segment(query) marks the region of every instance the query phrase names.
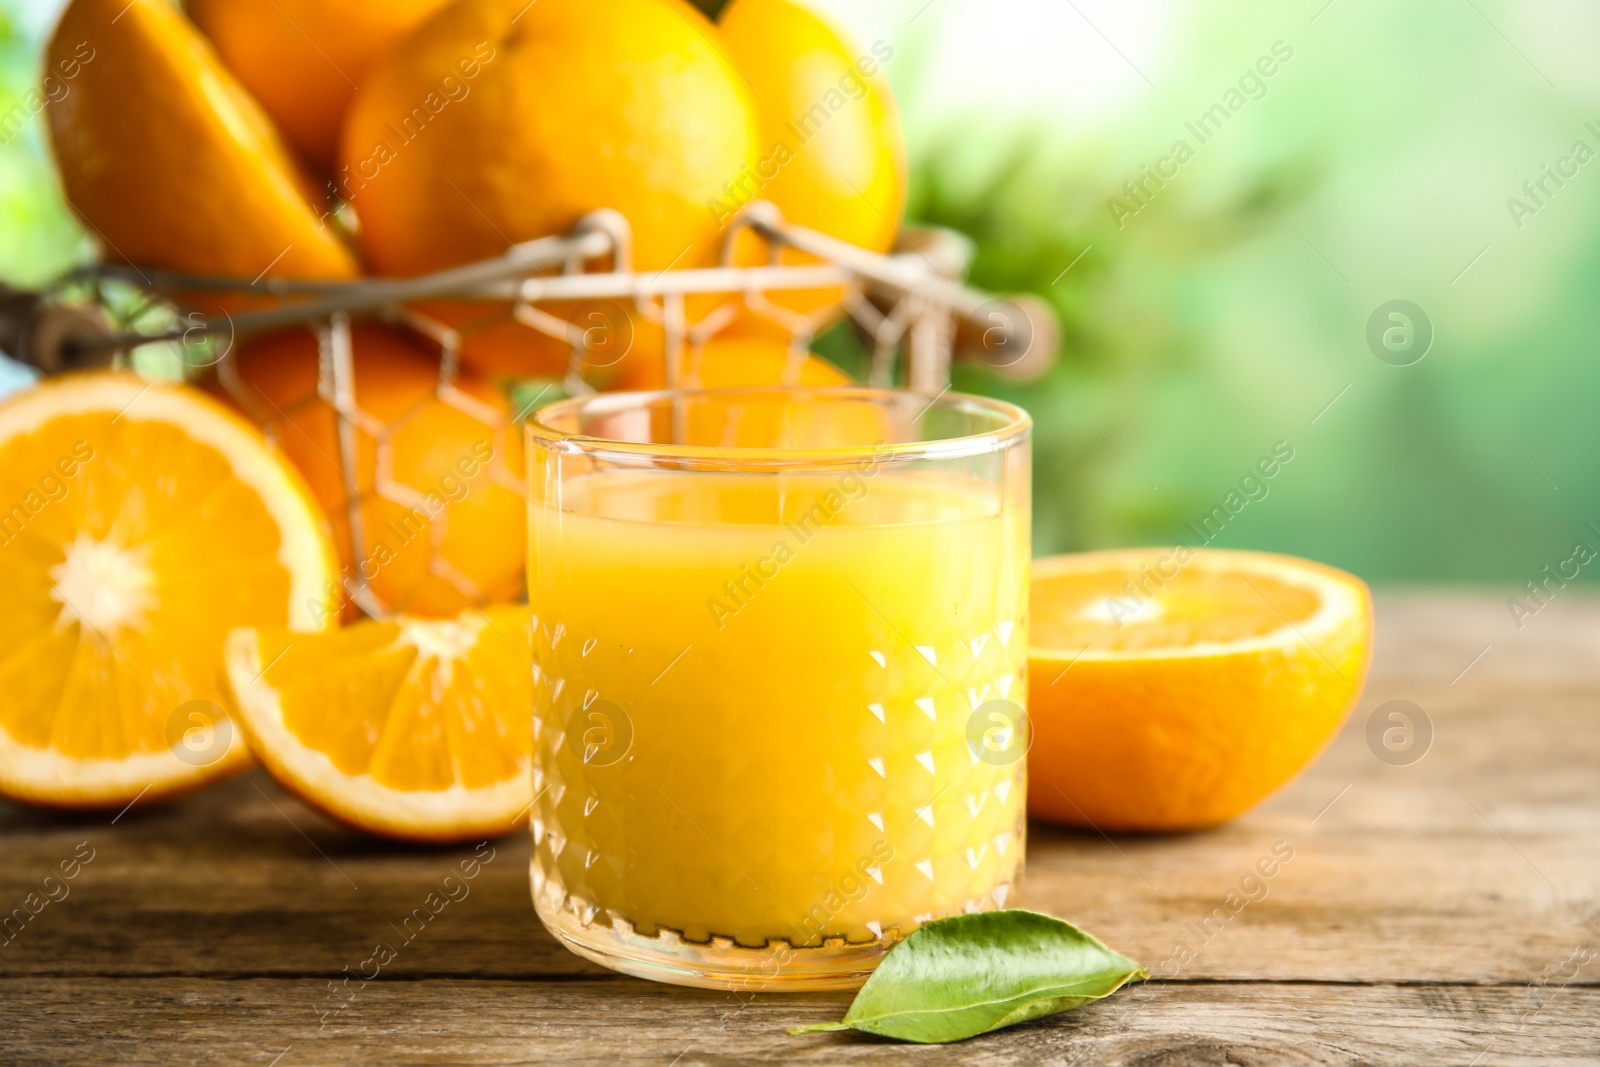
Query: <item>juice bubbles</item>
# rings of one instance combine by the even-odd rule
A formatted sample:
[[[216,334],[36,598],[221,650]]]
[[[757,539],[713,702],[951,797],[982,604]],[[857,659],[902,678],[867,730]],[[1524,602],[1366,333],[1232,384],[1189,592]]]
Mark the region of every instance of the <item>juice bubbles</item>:
[[[890,450],[793,469],[746,460],[736,469],[595,464],[556,479],[548,465],[530,506],[530,598],[536,622],[534,895],[541,917],[576,950],[620,969],[675,981],[849,984],[898,938],[930,918],[1004,903],[1022,861],[1026,786],[1021,737],[1011,738],[1025,696],[1028,532],[1025,449],[1018,464],[993,448],[970,470],[953,463],[900,463]]]

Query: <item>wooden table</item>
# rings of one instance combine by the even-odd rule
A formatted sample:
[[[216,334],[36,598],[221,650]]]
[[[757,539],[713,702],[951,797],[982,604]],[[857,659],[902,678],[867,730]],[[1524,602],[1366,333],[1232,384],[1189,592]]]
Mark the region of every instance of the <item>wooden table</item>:
[[[743,1064],[757,1062],[960,1064],[1565,1064],[1600,1063],[1600,604],[1566,592],[1518,632],[1501,598],[1409,594],[1380,597],[1378,659],[1364,699],[1331,749],[1306,774],[1257,811],[1213,833],[1170,837],[1112,837],[1033,826],[1023,904],[1072,919],[1169,978],[1135,987],[1099,1005],[955,1046],[916,1048],[843,1033],[788,1037],[783,1027],[839,1017],[848,994],[740,996],[667,987],[615,975],[563,951],[538,925],[528,900],[525,837],[502,838],[470,890],[407,942],[396,927],[470,850],[409,849],[349,831],[308,810],[256,773],[171,806],[136,807],[119,818],[52,815],[0,805],[0,908],[18,907],[62,861],[93,855],[0,950],[0,1063],[223,1063],[286,1067],[317,1063]],[[1397,697],[1417,702],[1433,723],[1431,750],[1409,766],[1380,762],[1365,739],[1370,711]],[[1247,870],[1279,841],[1294,850],[1261,899],[1206,925]],[[342,984],[381,942],[398,946],[398,957],[372,981]]]

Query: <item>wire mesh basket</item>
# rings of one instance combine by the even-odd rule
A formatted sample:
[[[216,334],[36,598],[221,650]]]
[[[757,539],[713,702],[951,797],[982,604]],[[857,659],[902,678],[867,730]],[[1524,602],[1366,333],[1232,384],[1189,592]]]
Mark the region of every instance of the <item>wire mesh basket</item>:
[[[620,360],[637,345],[657,354],[665,389],[696,388],[696,358],[714,338],[751,325],[786,346],[780,385],[796,382],[818,334],[847,318],[869,354],[867,381],[934,395],[947,389],[953,359],[978,361],[1009,377],[1033,377],[1047,368],[1055,349],[1054,317],[1037,297],[996,298],[961,285],[971,251],[961,238],[944,230],[910,230],[894,253],[882,255],[783,220],[771,203],[752,201],[728,224],[718,266],[651,271],[633,269],[630,224],[615,210],[593,211],[566,234],[519,243],[499,257],[413,278],[327,282],[203,277],[104,263],[69,281],[90,291],[87,302],[63,301],[57,293],[0,296],[0,347],[48,371],[126,360],[134,348],[164,342],[178,347],[190,376],[205,378],[281,445],[296,445],[306,411],[328,413],[333,447],[313,448],[333,482],[322,496],[345,567],[328,609],[384,618],[403,611],[440,614],[440,599],[397,589],[368,568],[380,524],[412,531],[403,547],[425,559],[426,588],[446,590],[459,609],[520,596],[521,556],[497,569],[451,545],[451,507],[428,507],[438,488],[396,470],[396,444],[418,420],[468,419],[492,441],[507,441],[471,472],[486,492],[523,497],[518,425],[539,403],[604,387]],[[425,310],[455,299],[504,306],[530,340],[566,351],[561,372],[516,393],[511,407],[487,403],[461,353],[473,341],[472,325],[451,325]],[[385,322],[423,339],[438,361],[429,389],[404,411],[375,412],[363,404],[356,375],[358,322]],[[252,339],[293,326],[315,333],[315,379],[302,396],[270,398],[240,374],[239,351]],[[152,330],[148,310],[199,305],[212,312],[172,313]],[[130,285],[141,299],[116,309],[105,287]],[[759,263],[734,250],[752,238],[760,243]],[[830,299],[795,302],[792,294],[821,292]]]

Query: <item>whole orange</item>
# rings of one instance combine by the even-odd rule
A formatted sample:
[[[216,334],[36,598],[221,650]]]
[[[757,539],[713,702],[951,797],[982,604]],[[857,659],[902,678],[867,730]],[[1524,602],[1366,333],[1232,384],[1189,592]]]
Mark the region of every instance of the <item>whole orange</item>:
[[[739,334],[719,334],[705,341],[697,350],[686,345],[681,357],[679,386],[686,389],[725,389],[784,385],[823,386],[851,384],[851,379],[842,370],[818,356],[793,348],[785,341],[770,337]],[[617,382],[618,389],[658,389],[666,386],[666,369],[663,362],[633,364]]]
[[[414,310],[458,331],[463,363],[475,371],[494,378],[561,377],[568,371],[572,361],[571,331],[583,332],[589,345],[579,366],[584,380],[596,388],[611,388],[620,375],[648,373],[647,367],[660,365],[662,346],[661,325],[646,318],[631,300],[598,299],[583,301],[549,301],[538,304],[539,311],[549,316],[546,333],[518,319],[511,306],[503,301],[471,300],[419,301]]]
[[[719,16],[718,27],[734,65],[758,78],[755,100],[760,151],[757,165],[737,181],[723,205],[729,211],[758,196],[778,206],[785,221],[814,229],[873,251],[885,252],[893,245],[904,204],[906,184],[904,152],[898,114],[882,67],[895,53],[887,41],[860,48],[816,14],[792,0],[733,0]],[[771,302],[805,315],[835,306],[842,295],[839,287],[772,293]],[[735,252],[738,263],[764,262],[768,254],[763,241],[741,233]],[[746,314],[735,329],[771,335],[783,332],[769,320]],[[814,262],[813,257],[785,248],[778,261],[791,264]]]
[[[441,386],[438,348],[407,331],[374,322],[353,326],[353,373],[358,414],[353,436],[354,465],[345,464],[335,410],[320,391],[318,338],[305,329],[286,330],[240,344],[234,356],[236,403],[260,423],[303,474],[331,520],[342,563],[340,586],[328,600],[347,605],[359,579],[365,579],[386,608],[414,615],[448,618],[473,605],[517,599],[522,593],[525,510],[521,486],[522,446],[502,393],[473,373],[463,371],[452,385]],[[361,537],[352,540],[351,519],[360,519]]]
[[[1036,817],[1105,830],[1171,831],[1212,827],[1246,811],[1293,777],[1327,744],[1359,697],[1370,659],[1373,626],[1370,596],[1364,583],[1343,571],[1287,556],[1182,547],[1063,555],[1034,562],[1030,613],[1029,716],[1035,736],[1029,756],[1029,812]]]
[[[682,0],[609,0],[601,5],[574,0],[462,0],[442,10],[373,67],[354,102],[342,137],[342,165],[334,181],[360,217],[362,245],[372,268],[383,274],[413,275],[502,254],[517,242],[568,231],[586,212],[609,206],[626,216],[632,228],[632,266],[649,271],[711,263],[717,255],[721,223],[709,205],[753,159],[756,136],[745,82],[721,54],[711,23]],[[496,353],[488,338],[466,337],[462,357],[471,364],[531,368],[563,347],[527,329]],[[459,92],[444,92],[442,77],[459,80]],[[450,309],[428,308],[428,313],[454,322]]]
[[[349,103],[372,63],[394,46],[404,35],[439,8],[443,0],[188,0],[187,13],[212,42],[226,63],[293,144],[320,169],[331,172],[336,162],[339,134]]]
[[[728,197],[729,205],[758,197],[772,201],[788,220],[879,252],[892,246],[905,200],[905,159],[898,116],[882,65],[893,57],[893,46],[880,40],[868,47],[857,47],[815,13],[792,0],[733,0],[719,16],[718,27],[732,63],[758,80],[755,95],[760,155],[756,167],[736,184],[737,197]]]

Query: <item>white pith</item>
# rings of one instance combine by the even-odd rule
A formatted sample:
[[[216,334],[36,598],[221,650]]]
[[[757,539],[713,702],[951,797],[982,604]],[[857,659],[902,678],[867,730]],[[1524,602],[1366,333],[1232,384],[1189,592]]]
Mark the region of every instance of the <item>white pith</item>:
[[[148,563],[148,549],[143,546],[124,547],[111,539],[97,540],[80,530],[76,540],[64,546],[64,560],[50,568],[48,573],[53,582],[50,597],[62,605],[57,624],[59,628],[80,622],[113,641],[121,629],[144,630],[147,615],[156,605],[155,576]]]

